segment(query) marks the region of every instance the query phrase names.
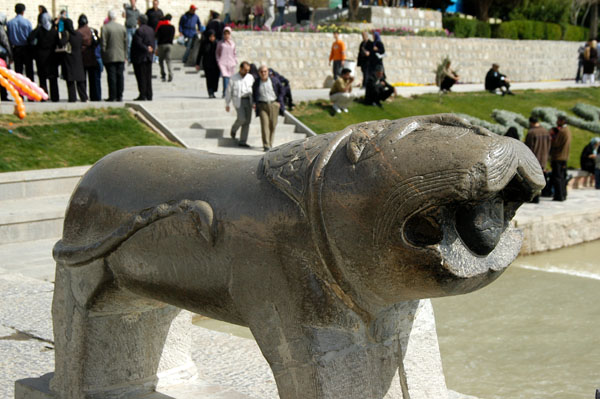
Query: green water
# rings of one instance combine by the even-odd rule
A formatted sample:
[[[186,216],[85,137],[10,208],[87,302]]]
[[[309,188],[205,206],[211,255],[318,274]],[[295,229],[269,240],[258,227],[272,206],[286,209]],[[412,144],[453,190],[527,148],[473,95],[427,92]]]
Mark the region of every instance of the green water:
[[[590,243],[537,255],[521,257],[495,282],[482,290],[466,295],[433,300],[443,364],[448,388],[485,399],[593,399],[596,389],[600,389],[600,240]],[[213,320],[201,320],[197,325],[247,338],[252,337],[248,329]]]
[[[449,388],[485,399],[573,399],[594,398],[595,390],[600,388],[600,241],[564,249],[520,258],[493,284],[472,294],[433,300],[444,370]]]

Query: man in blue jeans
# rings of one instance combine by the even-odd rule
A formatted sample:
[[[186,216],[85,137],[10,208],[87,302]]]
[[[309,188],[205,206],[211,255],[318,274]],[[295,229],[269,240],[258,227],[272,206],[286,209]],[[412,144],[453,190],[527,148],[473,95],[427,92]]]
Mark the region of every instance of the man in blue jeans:
[[[200,33],[203,31],[203,27],[198,16],[195,13],[197,7],[192,4],[187,12],[180,18],[179,25],[179,32],[184,36],[185,40],[186,49],[182,59],[183,62],[186,63],[198,33]]]
[[[125,25],[127,33],[127,61],[131,63],[130,53],[132,38],[137,28],[137,21],[140,14],[139,10],[136,7],[136,0],[130,0],[130,5],[124,4],[124,9]]]

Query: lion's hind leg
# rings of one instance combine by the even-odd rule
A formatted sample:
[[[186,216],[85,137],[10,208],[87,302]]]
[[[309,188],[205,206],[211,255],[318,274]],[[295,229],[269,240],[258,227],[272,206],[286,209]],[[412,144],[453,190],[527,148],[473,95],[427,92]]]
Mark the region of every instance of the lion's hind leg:
[[[55,290],[52,308],[55,343],[55,375],[51,383],[51,389],[61,398],[77,399],[86,398],[120,398],[154,391],[158,386],[189,379],[195,377],[195,367],[190,356],[190,344],[189,327],[191,320],[190,314],[178,308],[134,295],[118,287],[103,259],[97,259],[83,266],[73,267],[57,264]]]

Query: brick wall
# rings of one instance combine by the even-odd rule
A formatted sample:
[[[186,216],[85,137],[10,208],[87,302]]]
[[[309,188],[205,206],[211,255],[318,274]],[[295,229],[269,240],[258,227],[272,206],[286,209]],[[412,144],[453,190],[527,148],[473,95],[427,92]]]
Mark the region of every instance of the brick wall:
[[[463,82],[472,83],[483,82],[486,73],[494,62],[500,64],[500,70],[514,81],[536,81],[574,78],[577,64],[577,49],[580,43],[557,41],[520,41],[493,39],[459,39],[424,37],[401,37],[383,36],[382,40],[386,48],[387,56],[383,59],[390,82],[434,83],[434,70],[443,57],[449,55]],[[265,63],[281,73],[292,81],[295,88],[321,88],[332,70],[328,65],[328,58],[333,37],[328,33],[290,33],[234,32],[233,37],[238,47],[238,60],[246,60],[258,64]],[[348,59],[356,59],[356,53],[361,39],[359,34],[344,34],[340,36],[348,46]]]

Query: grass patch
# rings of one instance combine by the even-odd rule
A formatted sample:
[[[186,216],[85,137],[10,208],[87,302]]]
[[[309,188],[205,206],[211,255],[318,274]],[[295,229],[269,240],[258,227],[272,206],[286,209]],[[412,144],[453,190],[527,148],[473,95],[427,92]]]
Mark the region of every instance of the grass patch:
[[[88,109],[72,111],[61,111],[42,113],[29,113],[26,119],[21,121],[14,115],[0,115],[0,172],[79,166],[92,164],[107,154],[123,148],[141,145],[154,145],[175,146],[140,122],[125,108],[110,108],[106,109]]]
[[[518,91],[515,96],[507,96],[503,97],[485,92],[461,93],[452,93],[445,95],[440,99],[439,94],[429,94],[407,98],[399,97],[384,105],[383,109],[372,106],[366,106],[356,102],[349,107],[349,113],[330,115],[331,106],[329,100],[319,100],[308,103],[301,103],[294,111],[294,115],[317,133],[331,132],[340,130],[351,124],[370,120],[389,119],[397,119],[411,116],[441,113],[465,113],[491,122],[495,122],[491,117],[492,109],[503,109],[519,113],[528,118],[532,109],[539,106],[553,107],[573,115],[572,108],[579,101],[600,107],[600,88],[582,88],[580,89],[552,90],[543,91],[537,90]],[[570,126],[573,138],[568,166],[574,168],[579,168],[579,158],[582,150],[596,134]]]

